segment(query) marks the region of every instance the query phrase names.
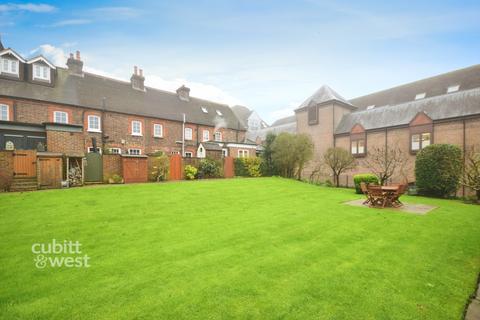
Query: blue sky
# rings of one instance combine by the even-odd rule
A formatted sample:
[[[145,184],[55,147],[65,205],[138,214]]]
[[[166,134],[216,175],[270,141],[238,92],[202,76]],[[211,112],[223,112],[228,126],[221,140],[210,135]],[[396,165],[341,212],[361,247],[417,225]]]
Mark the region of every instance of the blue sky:
[[[4,45],[26,56],[42,53],[61,66],[69,52],[80,50],[87,70],[128,80],[135,64],[144,69],[148,85],[172,91],[184,83],[192,88],[191,95],[233,104],[242,104],[254,109],[268,122],[289,114],[321,85],[328,84],[346,98],[351,98],[444,72],[480,63],[480,1],[365,1],[271,1],[267,0],[239,1],[75,1],[1,2],[0,7],[0,31]]]

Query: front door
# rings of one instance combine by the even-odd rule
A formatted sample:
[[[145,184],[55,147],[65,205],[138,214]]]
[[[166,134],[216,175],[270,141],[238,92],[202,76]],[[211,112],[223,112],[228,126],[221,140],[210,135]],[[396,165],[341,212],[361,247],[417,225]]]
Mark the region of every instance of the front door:
[[[88,182],[102,182],[103,180],[103,168],[102,155],[99,153],[87,153],[86,157],[85,174],[85,181]]]
[[[13,158],[14,176],[17,177],[36,177],[36,150],[15,150],[13,154]]]

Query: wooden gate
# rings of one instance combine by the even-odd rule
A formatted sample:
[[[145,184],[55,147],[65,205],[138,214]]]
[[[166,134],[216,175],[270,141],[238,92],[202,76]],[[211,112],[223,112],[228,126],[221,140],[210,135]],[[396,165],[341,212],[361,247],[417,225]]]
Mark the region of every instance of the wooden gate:
[[[62,179],[62,157],[44,157],[40,156],[38,159],[39,173],[38,179],[40,188],[60,188]]]
[[[85,181],[88,182],[102,182],[103,180],[103,166],[102,155],[98,153],[87,153],[86,157],[85,174]]]
[[[169,167],[170,173],[170,180],[181,180],[183,176],[182,171],[182,157],[178,154],[170,156],[170,169]]]
[[[147,167],[148,167],[147,157],[122,157],[123,178],[125,183],[146,182],[148,181],[148,171]]]
[[[19,177],[36,177],[36,150],[14,150],[13,156],[14,176]]]
[[[229,156],[228,156],[224,158],[224,177],[227,178],[233,178],[234,176],[234,158]]]

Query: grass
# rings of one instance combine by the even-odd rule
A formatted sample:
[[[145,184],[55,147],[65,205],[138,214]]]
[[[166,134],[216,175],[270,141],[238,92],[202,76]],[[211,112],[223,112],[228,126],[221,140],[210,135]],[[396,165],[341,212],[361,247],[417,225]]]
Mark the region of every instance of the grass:
[[[406,197],[405,201],[437,205],[438,209],[424,216],[382,210],[348,206],[341,203],[360,197],[351,190],[326,188],[278,178],[260,178],[154,184],[107,186],[0,195],[0,319],[314,319],[461,319],[469,295],[473,293],[480,268],[480,214],[478,206],[467,205],[457,201]],[[80,241],[82,252],[90,257],[90,268],[35,268],[32,243],[49,243],[52,239]]]

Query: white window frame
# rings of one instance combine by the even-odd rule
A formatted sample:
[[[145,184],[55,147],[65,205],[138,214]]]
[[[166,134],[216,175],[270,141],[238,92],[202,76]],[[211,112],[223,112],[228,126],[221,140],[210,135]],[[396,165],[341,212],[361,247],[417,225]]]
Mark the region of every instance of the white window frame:
[[[87,131],[92,132],[101,132],[101,120],[100,116],[96,115],[88,115],[87,118],[87,123],[88,127]],[[93,119],[96,118],[98,119],[98,128],[93,128],[91,125],[91,119]]]
[[[217,142],[221,142],[222,140],[222,133],[218,131],[214,133],[214,140]]]
[[[137,148],[129,148],[128,150],[128,154],[131,155],[141,155],[141,149]],[[138,150],[138,154],[137,152]],[[132,153],[133,152],[135,153]]]
[[[10,106],[6,104],[0,104],[0,120],[5,121],[9,121],[10,119]],[[3,115],[5,109],[6,113],[6,117],[4,119]]]
[[[222,150],[222,155],[225,157],[229,156],[228,155],[228,149],[224,148]]]
[[[202,139],[205,143],[205,141],[209,141],[210,139],[210,131],[208,130],[203,130],[202,135]]]
[[[93,147],[88,147],[87,149],[87,153],[93,153],[94,149]],[[99,154],[102,154],[102,149],[98,147],[96,148]]]
[[[69,122],[68,112],[64,111],[63,111],[58,110],[53,112],[53,122],[55,123],[68,124]],[[57,121],[57,115],[62,115],[64,114],[65,116],[65,122],[61,121]]]
[[[187,140],[193,140],[193,129],[188,127],[185,128],[184,139]]]
[[[219,116],[223,116],[222,112],[220,110],[216,110],[217,115]]]
[[[5,58],[1,58],[0,60],[1,66],[0,64],[1,72],[6,74],[19,76],[19,61],[15,59]],[[15,65],[16,71],[12,71],[13,67],[13,65]],[[4,64],[6,63],[7,65]]]
[[[109,148],[110,155],[111,154],[122,154],[121,148],[117,148],[115,147],[113,148]],[[114,151],[115,149],[115,153]]]
[[[163,126],[164,125],[160,124],[155,123],[153,126],[153,136],[158,138],[162,138],[163,136]],[[159,128],[159,132],[157,135],[157,128]]]
[[[50,73],[51,75],[50,67],[35,63],[32,66],[32,79],[35,80],[39,80],[46,81],[50,82]],[[41,75],[37,75],[37,69],[39,70],[39,74]]]
[[[142,136],[142,121],[136,120],[132,120],[131,123],[131,135],[134,136]],[[135,124],[138,124],[138,131],[135,130]]]
[[[238,152],[238,157],[241,158],[248,158],[249,156],[249,150],[241,149],[239,149]]]
[[[184,157],[188,158],[192,158],[193,156],[193,152],[185,152]],[[188,155],[190,156],[187,156]]]
[[[201,108],[202,112],[207,114],[208,113],[208,109],[207,108],[202,106]]]

